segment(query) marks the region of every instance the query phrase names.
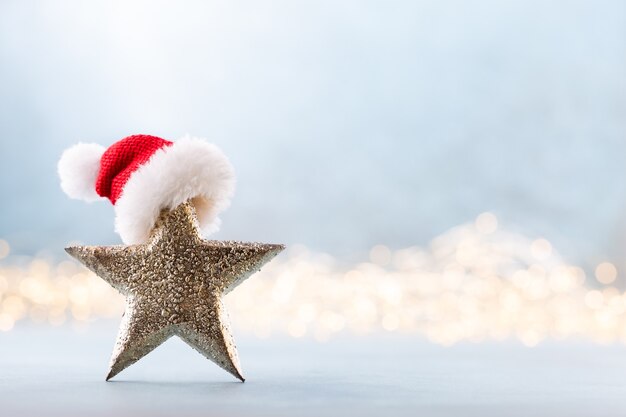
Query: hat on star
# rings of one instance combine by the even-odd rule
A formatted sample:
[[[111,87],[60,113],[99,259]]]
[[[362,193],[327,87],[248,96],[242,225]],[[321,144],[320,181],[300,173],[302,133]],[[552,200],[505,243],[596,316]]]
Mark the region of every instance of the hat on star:
[[[195,206],[199,223],[205,233],[216,231],[220,223],[218,216],[230,203],[235,187],[234,169],[227,158],[217,146],[197,138],[186,137],[174,142],[150,135],[137,134],[125,137],[107,148],[94,143],[79,143],[65,150],[58,163],[58,171],[63,191],[71,198],[87,201],[108,199],[115,207],[115,229],[125,244],[137,244],[146,242],[161,210],[174,208],[188,200]]]

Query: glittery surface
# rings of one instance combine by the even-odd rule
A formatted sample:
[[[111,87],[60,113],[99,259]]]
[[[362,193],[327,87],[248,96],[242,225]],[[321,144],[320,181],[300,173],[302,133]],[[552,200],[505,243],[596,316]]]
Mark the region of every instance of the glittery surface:
[[[126,296],[126,308],[112,356],[107,381],[137,361],[173,335],[177,335],[195,349],[240,380],[244,381],[240,367],[235,344],[229,328],[229,321],[221,298],[284,249],[284,245],[203,240],[200,236],[194,206],[189,203],[185,203],[172,210],[162,212],[148,242],[140,245],[124,246],[69,246],[66,251]]]

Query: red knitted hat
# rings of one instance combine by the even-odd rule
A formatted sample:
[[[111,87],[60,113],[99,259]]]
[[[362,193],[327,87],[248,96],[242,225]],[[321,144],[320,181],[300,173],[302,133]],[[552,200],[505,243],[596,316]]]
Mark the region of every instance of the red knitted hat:
[[[126,183],[129,179],[132,173],[136,171],[141,165],[145,164],[156,151],[166,146],[170,146],[174,143],[154,136],[146,135],[131,135],[117,142],[111,146],[105,151],[100,159],[100,167],[95,186],[96,191],[99,196],[108,198],[114,205],[121,194]]]
[[[116,230],[127,245],[146,241],[161,209],[172,208],[190,199],[195,204],[200,224],[206,231],[216,230],[219,225],[218,214],[228,206],[234,189],[234,173],[232,167],[222,152],[214,145],[196,138],[186,138],[173,142],[149,135],[131,135],[105,149],[101,145],[80,143],[66,150],[59,161],[58,167],[62,189],[72,198],[90,201],[107,198],[114,204],[116,215]]]

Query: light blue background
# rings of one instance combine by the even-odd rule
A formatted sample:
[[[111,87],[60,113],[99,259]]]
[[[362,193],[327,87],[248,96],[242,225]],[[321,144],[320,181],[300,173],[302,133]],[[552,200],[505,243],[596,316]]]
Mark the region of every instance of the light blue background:
[[[58,253],[66,242],[115,243],[112,206],[102,203],[89,205],[68,199],[60,192],[54,166],[62,150],[81,139],[108,145],[131,133],[148,133],[174,139],[187,133],[208,138],[223,148],[238,170],[238,192],[217,237],[304,244],[346,258],[360,255],[377,242],[396,247],[427,243],[431,238],[488,210],[498,214],[502,226],[533,236],[545,236],[573,262],[592,264],[608,257],[622,266],[626,247],[626,193],[624,177],[626,158],[626,3],[615,0],[575,1],[453,1],[281,1],[134,2],[122,1],[3,1],[0,5],[0,187],[1,197],[0,236],[11,243],[14,254]]]

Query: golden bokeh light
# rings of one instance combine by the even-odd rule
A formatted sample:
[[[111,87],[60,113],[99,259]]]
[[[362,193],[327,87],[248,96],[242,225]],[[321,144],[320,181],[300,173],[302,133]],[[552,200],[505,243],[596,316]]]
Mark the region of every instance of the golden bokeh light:
[[[484,212],[477,217],[475,221],[475,226],[478,232],[482,234],[489,234],[493,233],[497,230],[498,226],[498,221],[496,216],[492,213],[488,212]]]
[[[613,264],[604,262],[595,269],[596,280],[585,286],[586,276],[582,268],[565,263],[548,241],[542,238],[533,240],[498,229],[496,216],[484,212],[471,224],[455,228],[436,238],[425,248],[411,247],[393,251],[384,245],[373,246],[367,262],[344,265],[329,255],[312,252],[300,245],[290,248],[226,297],[231,319],[238,328],[262,338],[283,333],[295,338],[311,337],[322,342],[341,332],[361,333],[390,332],[419,334],[438,344],[450,345],[460,341],[480,342],[515,337],[527,346],[535,346],[548,338],[585,338],[599,343],[626,342],[626,294],[611,285],[617,280],[617,270]],[[0,262],[0,331],[9,331],[24,321],[59,326],[69,322],[84,325],[102,318],[119,318],[123,311],[123,297],[102,280],[79,265],[69,260],[54,264],[41,259],[33,259],[29,263],[16,265]]]
[[[10,251],[10,247],[8,243],[4,240],[0,239],[0,259],[6,258],[9,255]]]
[[[545,239],[541,238],[532,242],[531,247],[531,253],[533,257],[539,260],[546,260],[551,256],[552,252],[552,245]]]
[[[370,261],[375,264],[383,266],[388,264],[391,260],[391,250],[387,246],[383,245],[375,245],[370,251]]]
[[[617,276],[617,269],[612,263],[606,262],[598,264],[595,270],[595,276],[598,281],[603,284],[611,284],[616,280]]]

